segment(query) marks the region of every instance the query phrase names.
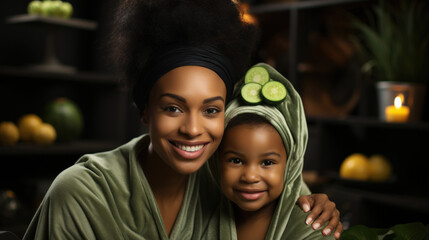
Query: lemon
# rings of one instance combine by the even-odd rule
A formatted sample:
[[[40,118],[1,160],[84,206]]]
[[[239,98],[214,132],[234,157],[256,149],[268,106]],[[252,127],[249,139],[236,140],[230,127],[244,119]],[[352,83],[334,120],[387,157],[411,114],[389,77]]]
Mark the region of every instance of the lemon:
[[[35,130],[34,135],[34,140],[36,144],[43,145],[49,145],[53,144],[56,138],[56,132],[54,128],[51,124],[45,123],[43,123]]]
[[[369,180],[371,175],[371,167],[368,158],[364,155],[360,153],[354,153],[345,158],[340,167],[340,176],[341,178],[357,180]]]
[[[373,181],[381,182],[386,181],[391,177],[392,173],[392,166],[388,159],[380,154],[376,154],[369,157],[369,161],[371,170],[371,175],[370,179]]]
[[[0,143],[3,145],[8,146],[12,146],[16,144],[18,142],[19,138],[19,132],[18,128],[15,124],[15,123],[7,121],[4,121],[0,123]]]
[[[34,133],[37,128],[42,124],[42,121],[40,117],[35,114],[26,114],[19,119],[18,124],[19,132],[22,140],[25,141],[33,141],[34,139]]]

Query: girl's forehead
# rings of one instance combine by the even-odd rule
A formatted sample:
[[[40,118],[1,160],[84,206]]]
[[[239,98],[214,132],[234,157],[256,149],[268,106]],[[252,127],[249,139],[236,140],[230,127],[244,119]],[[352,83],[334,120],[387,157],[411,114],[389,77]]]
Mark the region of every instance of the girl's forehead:
[[[248,123],[242,122],[230,127],[225,131],[224,136],[224,142],[230,144],[231,142],[248,143],[254,138],[258,140],[260,139],[264,139],[267,141],[279,141],[283,146],[283,142],[280,135],[277,131],[271,124],[267,123]],[[255,141],[252,142],[255,143]]]

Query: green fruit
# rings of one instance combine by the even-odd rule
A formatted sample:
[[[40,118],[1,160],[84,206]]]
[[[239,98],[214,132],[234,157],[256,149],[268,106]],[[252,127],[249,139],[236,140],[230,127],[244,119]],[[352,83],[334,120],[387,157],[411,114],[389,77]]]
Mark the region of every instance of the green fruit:
[[[33,0],[35,1],[31,1],[28,5],[27,10],[28,14],[33,15],[40,15],[42,13],[42,9],[41,7],[42,3],[41,1]]]
[[[261,92],[262,96],[262,97],[267,104],[270,104],[275,105],[281,102],[286,98],[287,92],[286,88],[281,82],[275,81],[270,81],[263,85]]]
[[[41,4],[41,14],[42,16],[51,17],[55,17],[60,16],[60,11],[61,1],[55,0],[57,1],[43,1]]]
[[[46,17],[54,15],[53,14],[53,7],[51,1],[43,1],[41,4],[41,15]]]
[[[68,2],[62,2],[60,6],[60,17],[67,19],[71,17],[73,13],[73,6]]]
[[[44,121],[51,124],[55,128],[57,135],[58,141],[70,141],[75,140],[79,138],[82,132],[84,123],[81,111],[77,105],[72,101],[66,98],[59,98],[47,104],[45,112]]]
[[[259,83],[253,82],[248,82],[250,83],[246,83],[241,89],[241,96],[245,103],[253,105],[258,104],[262,102],[261,94],[260,94],[262,87]]]
[[[53,16],[56,17],[61,17],[62,15],[61,7],[62,5],[62,1],[58,0],[54,0],[56,1],[52,1],[53,7]]]
[[[266,83],[270,80],[270,77],[268,72],[264,67],[260,66],[255,66],[257,67],[252,67],[246,72],[245,77],[245,83],[255,82],[261,84],[259,85],[263,85]]]

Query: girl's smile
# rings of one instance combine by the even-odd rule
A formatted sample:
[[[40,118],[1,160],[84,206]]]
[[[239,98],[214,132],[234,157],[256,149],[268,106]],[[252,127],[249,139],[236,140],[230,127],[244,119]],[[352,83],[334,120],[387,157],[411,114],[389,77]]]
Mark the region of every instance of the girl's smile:
[[[243,200],[252,201],[257,200],[263,197],[264,193],[265,195],[267,191],[265,190],[240,190],[234,189],[234,192],[240,196]]]

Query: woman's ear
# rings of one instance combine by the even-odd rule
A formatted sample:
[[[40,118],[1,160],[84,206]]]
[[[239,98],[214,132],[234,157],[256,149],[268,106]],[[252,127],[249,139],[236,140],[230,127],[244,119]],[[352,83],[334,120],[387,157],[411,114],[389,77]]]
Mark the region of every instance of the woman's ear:
[[[141,121],[143,124],[147,124],[149,123],[148,110],[147,111],[148,107],[149,106],[145,105],[144,104],[143,109],[141,112]]]

